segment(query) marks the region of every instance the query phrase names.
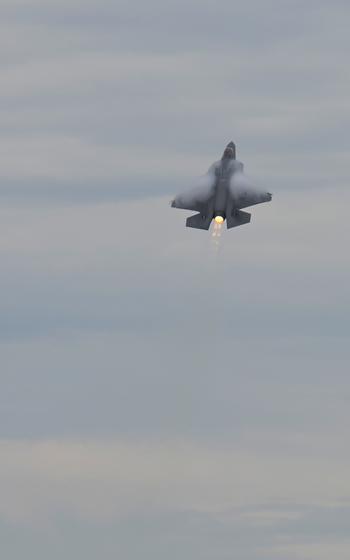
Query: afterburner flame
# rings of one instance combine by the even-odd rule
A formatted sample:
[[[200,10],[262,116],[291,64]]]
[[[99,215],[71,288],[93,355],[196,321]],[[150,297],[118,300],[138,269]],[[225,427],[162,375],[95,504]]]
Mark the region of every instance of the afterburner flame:
[[[217,224],[222,224],[224,222],[224,218],[220,215],[216,215],[214,219]]]

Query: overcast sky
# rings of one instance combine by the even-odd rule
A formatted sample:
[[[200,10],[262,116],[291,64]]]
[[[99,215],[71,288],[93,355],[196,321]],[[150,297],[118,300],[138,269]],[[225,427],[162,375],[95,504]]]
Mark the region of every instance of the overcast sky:
[[[119,558],[125,560],[348,560],[350,555],[350,516],[349,243],[350,9],[348,1],[230,0],[147,0],[2,0],[0,11],[0,245],[1,259],[0,292],[0,539],[2,556],[8,560],[43,560]],[[208,233],[184,228],[187,212],[169,208],[169,200],[206,170],[232,139],[248,175],[263,188],[274,193],[273,203],[252,208],[252,224],[224,233],[218,255]]]

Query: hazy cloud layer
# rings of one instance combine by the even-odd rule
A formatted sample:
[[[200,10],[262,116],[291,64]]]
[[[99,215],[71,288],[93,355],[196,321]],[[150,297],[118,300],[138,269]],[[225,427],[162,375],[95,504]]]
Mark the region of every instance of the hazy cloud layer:
[[[211,447],[180,441],[129,443],[117,441],[47,442],[34,443],[2,441],[0,445],[3,459],[0,474],[1,501],[0,516],[8,532],[18,526],[24,541],[11,542],[6,533],[3,542],[5,553],[23,550],[30,530],[40,538],[43,553],[53,544],[53,558],[58,558],[63,548],[57,533],[66,531],[71,523],[75,533],[69,545],[83,552],[88,541],[93,548],[86,552],[87,558],[95,557],[95,549],[107,536],[110,547],[110,531],[115,532],[113,548],[129,559],[140,553],[145,543],[161,553],[166,543],[171,543],[169,558],[178,558],[177,547],[186,545],[186,553],[210,558],[218,549],[222,557],[229,557],[233,548],[245,558],[255,558],[257,554],[264,558],[292,558],[298,548],[307,558],[312,550],[321,552],[321,558],[342,544],[337,557],[346,559],[346,547],[349,543],[347,467],[330,458],[324,462],[321,441],[315,441],[315,450],[310,452],[303,438],[288,450],[282,445],[285,454],[261,447],[261,442],[248,439],[242,449],[239,444],[225,448]],[[339,439],[327,443],[349,461]],[[94,537],[82,535],[82,527],[94,528]],[[12,495],[12,486],[20,486],[22,492]],[[135,542],[135,530],[141,540]]]
[[[76,187],[82,202],[95,190],[95,196],[116,198],[128,195],[171,194],[177,180],[184,188],[186,175],[202,174],[232,136],[238,141],[239,154],[252,171],[275,189],[329,186],[333,180],[346,181],[349,115],[347,93],[349,78],[346,56],[348,41],[345,4],[337,2],[330,7],[322,2],[297,3],[269,1],[261,5],[251,1],[242,6],[224,1],[219,7],[213,2],[162,4],[154,0],[145,6],[138,3],[93,2],[25,2],[4,4],[1,31],[3,49],[0,115],[2,123],[0,193],[27,196],[48,192],[65,199],[76,198]]]
[[[6,0],[2,2],[0,30],[0,221],[1,289],[0,312],[1,381],[0,404],[0,538],[3,555],[12,560],[72,557],[87,560],[103,557],[177,559],[308,560],[349,557],[348,411],[349,264],[347,255],[349,192],[348,24],[350,12],[347,2],[252,0],[243,3],[195,0],[172,2]],[[208,234],[183,228],[187,213],[170,209],[169,200],[206,170],[232,138],[237,144],[238,155],[255,184],[274,193],[273,203],[252,209],[252,224],[224,234],[218,255]]]

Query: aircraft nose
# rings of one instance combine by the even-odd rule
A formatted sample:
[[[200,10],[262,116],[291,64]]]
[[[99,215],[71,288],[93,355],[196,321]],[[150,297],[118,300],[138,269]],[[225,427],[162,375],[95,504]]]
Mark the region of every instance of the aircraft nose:
[[[230,141],[225,150],[226,152],[226,150],[231,152],[232,155],[233,153],[233,159],[236,159],[236,147],[233,141]]]

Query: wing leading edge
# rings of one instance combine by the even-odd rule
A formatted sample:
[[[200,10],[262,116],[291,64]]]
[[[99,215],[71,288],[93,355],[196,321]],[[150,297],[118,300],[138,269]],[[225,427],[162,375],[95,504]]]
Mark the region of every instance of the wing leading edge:
[[[208,173],[198,181],[198,185],[193,188],[178,195],[175,198],[171,203],[171,207],[200,212],[203,215],[207,216],[209,212],[210,204],[214,197],[215,187],[215,178],[212,173]]]

